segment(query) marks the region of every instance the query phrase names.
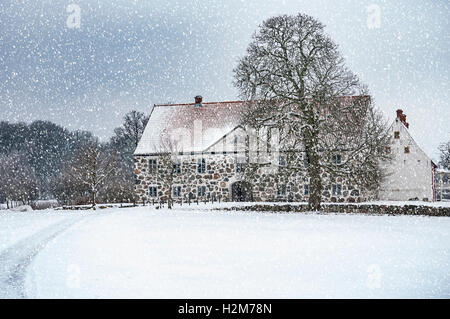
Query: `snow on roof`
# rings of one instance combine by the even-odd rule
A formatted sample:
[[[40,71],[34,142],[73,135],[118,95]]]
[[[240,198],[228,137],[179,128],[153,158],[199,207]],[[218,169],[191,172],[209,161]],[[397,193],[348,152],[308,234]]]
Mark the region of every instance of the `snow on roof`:
[[[167,143],[172,145],[176,144],[176,149],[169,150],[172,152],[201,152],[206,150],[221,138],[241,124],[241,120],[247,106],[247,101],[227,101],[225,102],[202,102],[200,107],[197,107],[195,103],[173,104],[155,104],[142,137],[135,151],[134,155],[144,155],[155,154],[167,151],[164,147],[166,136],[172,141],[176,141],[176,143]],[[359,96],[343,96],[339,98],[340,102],[346,103],[359,99],[370,99],[369,95],[363,95]]]
[[[143,155],[159,153],[163,151],[161,145],[163,137],[166,136],[173,140],[177,141],[177,152],[202,152],[240,124],[242,115],[246,107],[246,102],[242,101],[230,101],[228,102],[203,102],[201,107],[196,107],[194,103],[182,104],[165,104],[155,105],[150,115],[149,120],[142,137],[135,151],[134,155]]]

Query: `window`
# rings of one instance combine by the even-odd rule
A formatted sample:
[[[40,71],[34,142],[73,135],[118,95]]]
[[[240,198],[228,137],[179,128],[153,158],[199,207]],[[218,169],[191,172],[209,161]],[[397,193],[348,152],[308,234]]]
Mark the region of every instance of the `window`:
[[[237,158],[235,162],[235,171],[238,173],[245,171],[244,170],[245,161],[244,158]]]
[[[149,197],[157,197],[157,187],[155,186],[150,186],[149,189]]]
[[[206,160],[203,158],[199,159],[198,158],[197,167],[197,172],[200,173],[205,173],[206,169]]]
[[[399,131],[395,131],[394,133],[394,137],[395,139],[399,139],[400,137],[400,132]]]
[[[182,161],[178,160],[173,164],[174,173],[177,174],[181,174],[181,162]]]
[[[306,154],[304,154],[303,159],[304,165],[306,168],[309,167],[310,162],[309,159],[308,155]]]
[[[206,193],[206,186],[198,186],[197,193],[198,197],[204,197]]]
[[[180,197],[181,195],[181,186],[173,186],[172,189],[172,193],[173,197]]]
[[[279,166],[286,166],[286,160],[285,156],[279,156]]]
[[[389,154],[391,153],[391,147],[387,146],[386,149],[386,153]]]
[[[340,154],[336,154],[332,156],[332,163],[335,165],[340,165],[341,163],[341,156]]]
[[[277,188],[277,195],[280,196],[285,196],[286,194],[286,185],[278,185]]]
[[[310,193],[310,186],[309,184],[305,184],[304,187],[304,195],[309,195]]]
[[[407,147],[404,147],[404,153],[406,154],[410,153],[410,149],[409,146],[405,146]]]
[[[342,185],[340,184],[333,184],[332,187],[332,195],[341,195]]]
[[[155,159],[149,159],[149,168],[150,172],[155,172],[157,168],[157,160]]]

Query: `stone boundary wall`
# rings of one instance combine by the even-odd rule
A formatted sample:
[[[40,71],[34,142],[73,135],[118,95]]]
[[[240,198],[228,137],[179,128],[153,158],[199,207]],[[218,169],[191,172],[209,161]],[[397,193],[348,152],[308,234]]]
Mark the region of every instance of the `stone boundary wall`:
[[[450,207],[436,207],[421,205],[405,205],[401,206],[391,205],[356,204],[336,204],[324,203],[322,205],[321,212],[328,213],[370,214],[383,215],[413,215],[436,216],[443,216],[450,217]],[[280,204],[270,205],[257,204],[253,205],[225,208],[219,208],[222,210],[249,211],[274,212],[289,212],[294,213],[305,212],[309,212],[307,204],[300,204],[296,205],[292,204]]]

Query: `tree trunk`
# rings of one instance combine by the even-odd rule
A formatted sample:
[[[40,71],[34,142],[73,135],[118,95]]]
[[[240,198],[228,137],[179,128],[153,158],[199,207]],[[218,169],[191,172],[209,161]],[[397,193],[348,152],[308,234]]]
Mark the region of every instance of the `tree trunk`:
[[[316,152],[317,142],[317,137],[318,133],[314,133],[308,132],[305,137],[306,137],[306,141],[305,145],[306,153],[308,157],[309,166],[308,167],[308,172],[310,179],[310,191],[308,205],[308,209],[315,211],[321,210],[320,209],[321,204],[322,188],[323,187],[322,182],[320,160],[319,154]]]
[[[91,200],[92,208],[95,208],[96,202],[96,192],[97,191],[93,190],[91,196]]]
[[[322,182],[320,174],[320,167],[315,167],[311,169],[310,170],[310,193],[308,205],[308,208],[313,211],[316,211],[320,210],[321,203],[322,189]]]
[[[172,209],[172,198],[170,194],[168,197],[168,209]]]

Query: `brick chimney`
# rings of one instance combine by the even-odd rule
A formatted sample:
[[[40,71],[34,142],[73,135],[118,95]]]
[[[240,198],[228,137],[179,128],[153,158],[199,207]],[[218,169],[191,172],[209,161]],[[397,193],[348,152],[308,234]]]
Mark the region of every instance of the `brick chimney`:
[[[195,107],[201,107],[202,105],[202,96],[198,95],[194,97],[195,101]]]
[[[397,112],[397,118],[407,127],[405,128],[409,128],[409,123],[406,122],[406,114],[404,114],[402,109],[399,109],[395,112]]]

